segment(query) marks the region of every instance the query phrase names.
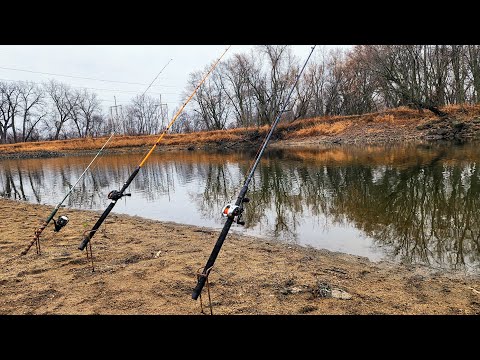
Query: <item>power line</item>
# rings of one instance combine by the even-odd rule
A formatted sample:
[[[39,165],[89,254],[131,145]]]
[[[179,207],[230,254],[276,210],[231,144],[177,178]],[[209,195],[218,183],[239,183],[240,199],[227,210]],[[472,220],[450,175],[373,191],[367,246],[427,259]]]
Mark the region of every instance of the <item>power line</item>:
[[[79,87],[70,85],[71,87],[84,89],[97,90],[108,91],[113,92],[134,93],[138,94],[138,92],[134,91],[127,91],[108,89],[100,89],[84,87]],[[150,94],[163,95],[182,95],[182,93],[161,92],[163,93],[152,93]],[[16,80],[0,78],[0,82],[1,81],[22,82],[22,80]],[[104,102],[114,102],[114,100],[106,99],[98,99],[99,101]],[[177,105],[179,103],[177,102],[170,102],[166,101],[168,102],[163,102],[163,104],[173,104]],[[42,85],[42,83],[37,82],[28,80],[28,82],[40,85]],[[130,100],[125,100],[128,101]]]
[[[88,78],[57,74],[18,69],[4,67],[0,67],[0,69],[4,69],[17,71],[21,71],[51,75],[63,76],[67,77],[83,79],[95,80],[107,82],[111,82],[131,84],[146,85],[146,84],[117,81],[104,80],[92,78]],[[87,89],[91,90],[104,91],[119,93],[134,93],[138,94],[138,91],[121,90],[109,89],[103,89],[88,87],[69,85],[74,88]],[[165,66],[164,66],[142,94],[141,96],[145,95],[152,85],[167,66],[173,59],[170,59]],[[40,85],[44,84],[35,81],[29,80],[16,80],[0,78],[0,80],[6,81],[17,82],[28,82]],[[168,92],[159,93],[157,92],[151,92],[151,94],[160,95],[182,95],[182,93]],[[104,102],[114,102],[114,100],[102,99],[98,99],[99,101]],[[178,104],[175,102],[165,102],[164,105],[171,104]],[[175,86],[161,85],[154,85],[157,86],[164,86],[173,87]]]
[[[103,89],[88,87],[69,85],[70,86],[74,88],[88,89],[92,90],[105,91],[114,92],[133,93],[138,94],[139,92],[138,91],[109,89]],[[30,82],[32,83],[41,85],[42,83],[37,82],[29,80],[16,80],[0,78],[0,80],[7,81],[18,82],[22,82],[22,81],[26,82]],[[155,92],[151,92],[151,94],[162,95],[160,94],[178,95],[182,95],[182,93],[175,93],[167,92],[169,93],[161,92],[163,93]]]
[[[99,101],[104,102],[114,102],[114,100],[106,99],[98,99]],[[179,103],[177,102],[170,102],[166,101],[168,102],[162,102],[162,105],[169,104],[173,104],[177,105]],[[126,101],[130,101],[128,100],[123,100]]]
[[[32,73],[47,75],[59,76],[73,78],[88,80],[91,80],[104,82],[121,83],[135,85],[141,85],[143,86],[148,84],[134,82],[130,82],[111,80],[100,79],[96,78],[84,77],[75,76],[62,74],[58,74],[45,72],[35,71],[23,69],[4,67],[0,67],[0,69],[25,72]],[[173,85],[156,85],[154,86],[169,87],[176,87]]]

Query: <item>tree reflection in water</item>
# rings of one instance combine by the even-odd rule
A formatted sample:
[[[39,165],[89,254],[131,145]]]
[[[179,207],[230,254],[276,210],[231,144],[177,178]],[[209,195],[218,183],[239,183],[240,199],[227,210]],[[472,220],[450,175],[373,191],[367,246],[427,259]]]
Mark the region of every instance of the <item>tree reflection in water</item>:
[[[324,230],[333,225],[355,227],[368,237],[392,259],[408,263],[420,263],[452,269],[464,269],[466,265],[479,272],[480,241],[479,182],[479,170],[480,148],[473,144],[461,146],[345,147],[329,147],[313,150],[292,149],[279,151],[267,150],[250,185],[247,196],[251,199],[244,214],[247,229],[257,228],[262,235],[302,244],[306,235],[305,229],[314,227],[313,222],[322,223]],[[128,190],[143,200],[142,207],[158,206],[168,200],[168,211],[174,213],[179,205],[177,200],[183,192],[199,218],[213,220],[221,228],[220,211],[225,204],[234,200],[248,172],[254,153],[238,153],[190,152],[157,152],[149,164],[139,174]],[[37,203],[44,202],[56,204],[81,174],[89,157],[69,157],[54,159],[5,160],[0,163],[0,196]],[[107,205],[107,192],[121,187],[138,162],[138,154],[103,156],[68,198],[67,207],[98,210]]]

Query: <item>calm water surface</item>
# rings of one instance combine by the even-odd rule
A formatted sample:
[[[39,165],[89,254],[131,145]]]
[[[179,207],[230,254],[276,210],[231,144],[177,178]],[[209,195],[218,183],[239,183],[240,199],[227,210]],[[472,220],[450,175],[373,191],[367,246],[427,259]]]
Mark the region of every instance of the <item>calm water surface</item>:
[[[293,243],[363,256],[375,261],[385,259],[399,262],[428,264],[434,267],[480,273],[480,184],[479,173],[480,147],[474,144],[461,146],[347,147],[320,148],[316,150],[294,149],[266,152],[249,187],[247,195],[251,200],[244,213],[245,226],[233,225],[231,231],[264,237],[275,241]],[[256,152],[220,153],[193,151],[154,153],[126,191],[133,195],[122,198],[112,211],[154,219],[221,229],[224,220],[220,215],[223,206],[236,200]],[[0,160],[0,196],[35,203],[54,205],[59,203],[91,160],[92,156],[48,159]],[[99,158],[63,204],[67,207],[58,213],[68,215],[68,208],[103,210],[109,205],[108,192],[120,188],[142,159],[144,154],[105,155]],[[84,228],[71,216],[69,226],[79,226],[79,237]]]

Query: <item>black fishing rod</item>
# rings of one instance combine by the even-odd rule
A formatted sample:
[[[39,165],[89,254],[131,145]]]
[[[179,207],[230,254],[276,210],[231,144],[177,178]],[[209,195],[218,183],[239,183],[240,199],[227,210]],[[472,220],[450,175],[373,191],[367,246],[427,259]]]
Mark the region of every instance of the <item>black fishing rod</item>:
[[[234,205],[230,204],[226,205],[222,211],[222,215],[227,217],[227,219],[209,258],[202,272],[198,277],[197,284],[192,294],[192,297],[195,301],[199,296],[204,286],[209,273],[212,268],[231,226],[235,222],[240,225],[244,225],[246,223],[240,219],[243,212],[243,204],[250,201],[245,196],[248,190],[248,186],[253,177],[256,168],[265,150],[273,132],[288,104],[290,98],[316,46],[316,45],[311,48],[310,53],[295,81],[282,109],[278,114],[258,153],[254,162]]]
[[[177,112],[166,128],[161,134],[154,145],[136,168],[119,191],[115,190],[111,191],[108,195],[108,199],[112,200],[101,216],[97,221],[90,231],[85,232],[81,243],[78,248],[80,250],[84,249],[111,211],[118,200],[125,196],[129,196],[132,194],[125,194],[124,192],[136,176],[147,160],[153,152],[164,136],[176,120],[186,106],[193,97],[197,91],[217,65],[230,47],[229,46],[212,66],[205,76],[203,78],[183,105]]]
[[[34,233],[34,237],[24,250],[21,253],[21,255],[26,255],[29,250],[35,242],[37,245],[37,253],[41,252],[40,251],[40,246],[39,242],[40,236],[43,231],[47,226],[53,220],[55,226],[54,231],[57,232],[67,224],[69,220],[67,216],[60,216],[57,220],[53,219],[60,208],[63,203],[67,198],[73,190],[78,183],[82,178],[108,143],[113,137],[114,133],[112,132],[110,136],[88,165],[80,176],[64,197],[56,206],[45,221],[36,229]]]

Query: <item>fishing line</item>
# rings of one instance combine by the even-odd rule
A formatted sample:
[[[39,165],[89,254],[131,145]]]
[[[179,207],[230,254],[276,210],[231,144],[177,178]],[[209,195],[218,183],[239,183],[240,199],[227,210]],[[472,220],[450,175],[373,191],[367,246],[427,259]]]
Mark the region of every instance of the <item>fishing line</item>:
[[[312,48],[303,66],[298,74],[281,110],[279,112],[275,120],[272,124],[270,130],[267,134],[255,158],[253,164],[235,203],[236,204],[227,204],[222,211],[222,216],[226,217],[227,219],[208,260],[202,272],[197,274],[197,284],[192,293],[192,297],[195,301],[201,294],[201,292],[206,282],[208,283],[208,276],[211,270],[233,222],[235,222],[240,225],[244,225],[245,223],[241,218],[243,211],[243,204],[251,201],[245,196],[248,190],[248,186],[253,177],[255,170],[259,163],[261,158],[276,127],[289,102],[291,96],[316,46],[315,44]]]
[[[61,216],[56,220],[53,218],[60,208],[63,203],[67,198],[91,166],[114,135],[114,131],[110,136],[88,165],[80,176],[75,183],[66,194],[62,200],[58,203],[48,217],[34,232],[34,236],[30,243],[26,247],[21,253],[21,255],[26,255],[30,248],[36,243],[37,254],[41,253],[40,252],[40,236],[43,231],[53,219],[55,227],[54,230],[56,232],[60,231],[63,227],[67,225],[69,218],[66,216]]]
[[[54,232],[60,231],[63,227],[67,225],[69,218],[64,215],[60,216],[56,221],[54,218],[55,214],[57,213],[63,203],[67,198],[91,166],[114,135],[114,130],[111,135],[88,165],[80,176],[61,201],[58,203],[49,216],[34,232],[34,236],[30,243],[26,247],[21,253],[21,255],[26,255],[31,247],[36,243],[37,254],[41,253],[40,252],[40,235],[52,220],[53,220],[55,227]],[[143,96],[148,90],[171,61],[171,58],[164,67],[160,71],[141,96]],[[116,196],[116,193],[112,192],[108,196]],[[129,194],[125,194],[124,196],[131,195]]]
[[[82,240],[78,248],[78,249],[83,251],[111,211],[119,199],[125,196],[131,196],[131,194],[126,194],[125,191],[141,169],[160,142],[187,105],[210,74],[215,68],[231,46],[228,46],[221,56],[216,61],[209,70],[182,106],[174,116],[168,125],[160,135],[155,143],[148,152],[143,159],[130,176],[119,191],[113,189],[107,196],[111,201],[110,203],[103,213],[94,225],[91,230],[84,232]]]
[[[158,77],[168,65],[173,59],[170,59],[167,63],[160,71],[154,79],[148,86],[146,90],[145,90],[141,96],[142,98],[148,90],[156,80]]]

